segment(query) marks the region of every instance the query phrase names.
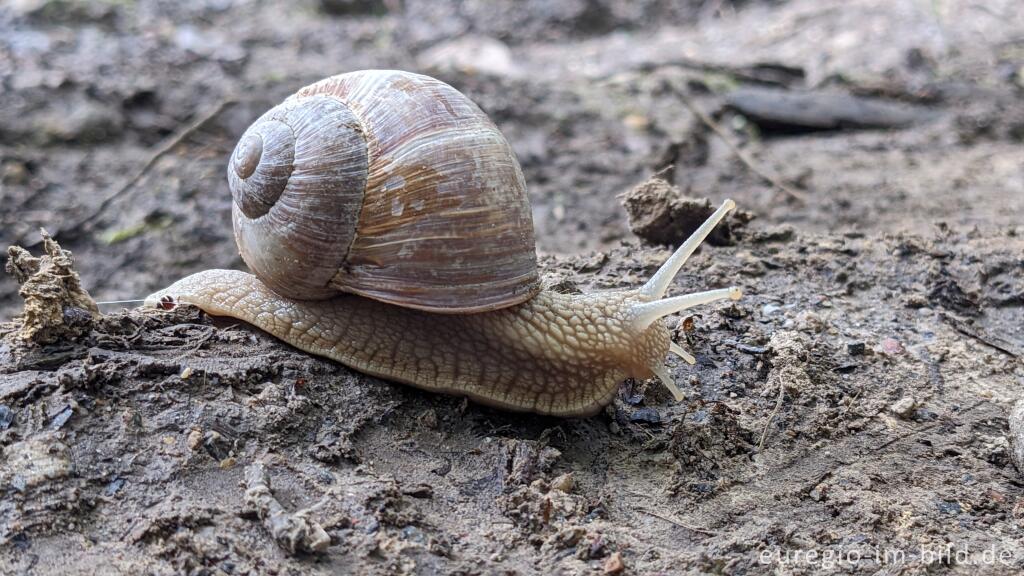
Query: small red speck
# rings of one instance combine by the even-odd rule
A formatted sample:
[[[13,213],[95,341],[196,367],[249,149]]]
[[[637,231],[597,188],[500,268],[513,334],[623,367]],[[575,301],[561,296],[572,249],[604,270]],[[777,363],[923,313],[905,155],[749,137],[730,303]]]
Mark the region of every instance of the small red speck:
[[[901,343],[895,339],[890,337],[884,339],[882,342],[882,350],[886,353],[892,355],[902,354],[905,350]]]
[[[687,333],[692,333],[695,329],[695,321],[693,316],[688,316],[681,320],[680,325],[683,331]]]
[[[165,310],[171,310],[176,307],[176,303],[174,298],[169,295],[164,295],[160,300],[158,305],[160,309]]]

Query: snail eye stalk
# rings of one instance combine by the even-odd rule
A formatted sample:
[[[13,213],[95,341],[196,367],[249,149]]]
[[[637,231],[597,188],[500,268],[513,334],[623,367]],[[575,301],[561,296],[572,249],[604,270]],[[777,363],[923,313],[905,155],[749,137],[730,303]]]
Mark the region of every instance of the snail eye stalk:
[[[712,302],[726,299],[739,300],[742,296],[742,290],[736,286],[732,287],[672,297],[645,303],[636,304],[631,308],[634,326],[641,330],[645,329],[658,319],[683,310]]]
[[[639,293],[653,301],[634,304],[630,310],[634,327],[639,330],[645,330],[654,322],[668,315],[693,307],[725,299],[739,300],[742,296],[742,290],[736,286],[697,293],[664,298],[669,286],[687,260],[725,216],[728,212],[735,208],[735,203],[728,198],[666,261],[651,278],[648,282],[639,289]],[[649,368],[679,402],[685,397],[672,378],[666,366],[658,363]],[[696,359],[676,343],[670,342],[670,351],[691,365],[696,363]]]
[[[722,204],[666,261],[644,286],[640,287],[640,293],[651,298],[663,298],[673,280],[688,259],[713,230],[724,218],[727,213],[735,208],[735,202],[728,198]]]

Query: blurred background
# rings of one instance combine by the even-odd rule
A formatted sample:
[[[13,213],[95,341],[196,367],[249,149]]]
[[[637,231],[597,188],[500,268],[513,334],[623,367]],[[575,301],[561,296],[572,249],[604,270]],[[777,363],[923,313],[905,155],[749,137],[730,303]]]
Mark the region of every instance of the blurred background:
[[[242,267],[231,236],[230,197],[224,176],[227,157],[249,122],[299,88],[329,75],[365,68],[400,68],[434,75],[467,94],[500,126],[517,153],[529,185],[540,253],[573,254],[635,241],[618,197],[657,172],[689,196],[717,201],[732,196],[763,227],[790,225],[808,232],[879,235],[902,231],[931,235],[937,224],[1014,235],[1024,213],[1024,4],[1017,0],[750,0],[573,0],[551,1],[306,0],[297,2],[234,0],[4,0],[0,16],[0,244],[36,245],[43,226],[76,255],[85,284],[98,300],[136,299],[190,272],[211,267]],[[0,278],[0,319],[17,313],[16,284]]]

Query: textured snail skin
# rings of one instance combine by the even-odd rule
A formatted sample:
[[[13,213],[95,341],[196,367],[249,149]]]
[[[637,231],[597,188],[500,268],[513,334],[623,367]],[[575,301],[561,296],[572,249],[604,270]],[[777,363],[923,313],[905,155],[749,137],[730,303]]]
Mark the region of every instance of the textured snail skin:
[[[210,270],[191,275],[146,299],[150,307],[167,298],[199,307],[211,315],[231,316],[252,324],[303,351],[330,358],[362,372],[436,392],[463,395],[480,403],[509,410],[564,416],[593,415],[612,399],[619,384],[627,377],[647,378],[654,375],[649,367],[662,365],[670,347],[670,334],[660,321],[636,331],[628,314],[632,305],[649,301],[635,290],[584,295],[566,295],[544,290],[523,304],[490,312],[461,315],[438,314],[404,308],[353,295],[341,295],[330,300],[298,301],[278,296],[250,273],[228,270]]]

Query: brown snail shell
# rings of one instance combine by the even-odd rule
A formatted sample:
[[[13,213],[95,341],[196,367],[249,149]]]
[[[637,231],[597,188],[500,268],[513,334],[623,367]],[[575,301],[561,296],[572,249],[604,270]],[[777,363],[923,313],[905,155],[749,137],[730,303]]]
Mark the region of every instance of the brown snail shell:
[[[236,241],[243,258],[255,275],[278,294],[294,299],[326,299],[342,290],[405,307],[451,313],[493,310],[524,302],[539,291],[532,218],[523,175],[509,144],[485,114],[463,94],[437,79],[407,72],[370,70],[338,75],[303,88],[257,120],[239,140],[228,166]]]

